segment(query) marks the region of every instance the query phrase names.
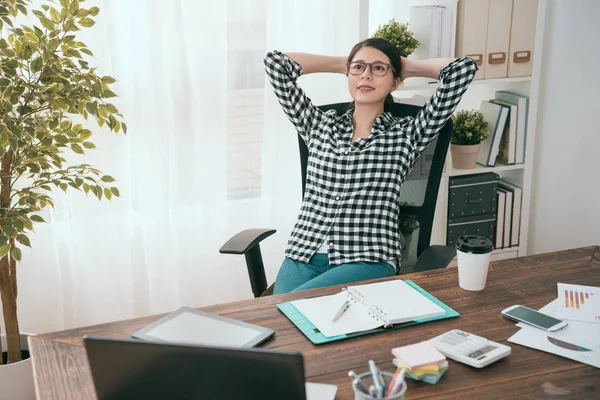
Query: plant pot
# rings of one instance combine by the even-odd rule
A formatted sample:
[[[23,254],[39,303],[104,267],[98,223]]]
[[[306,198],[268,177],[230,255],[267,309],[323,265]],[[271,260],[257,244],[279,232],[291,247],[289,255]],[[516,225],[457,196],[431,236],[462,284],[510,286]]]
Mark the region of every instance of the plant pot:
[[[0,364],[0,391],[2,399],[21,400],[35,400],[35,393],[32,364],[31,357],[18,362],[9,364]],[[28,341],[27,340],[29,336],[33,336],[33,334],[23,333],[20,336],[21,351],[29,351]],[[6,337],[3,333],[0,338],[3,351],[6,351]]]
[[[410,250],[412,245],[413,239],[413,237],[412,232],[411,234],[405,235],[405,242],[403,247],[402,250],[407,251],[405,250]]]
[[[477,158],[480,148],[481,144],[471,145],[461,145],[451,144],[452,162],[453,168],[458,169],[470,169],[475,168],[477,162]]]

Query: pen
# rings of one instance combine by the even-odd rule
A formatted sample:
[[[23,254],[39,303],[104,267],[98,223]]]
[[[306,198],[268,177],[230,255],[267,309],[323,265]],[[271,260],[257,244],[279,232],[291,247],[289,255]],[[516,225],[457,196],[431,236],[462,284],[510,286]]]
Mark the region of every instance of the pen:
[[[383,395],[385,390],[384,388],[384,384],[378,369],[375,364],[373,360],[369,360],[369,365],[375,387],[376,388],[377,398],[382,398]]]
[[[349,300],[348,302],[347,300],[336,313],[331,321],[334,322],[349,308],[350,304]]]
[[[362,381],[360,380],[353,370],[352,370],[348,372],[348,375],[353,378],[353,382],[359,390],[360,390],[366,394],[369,394],[369,391]]]
[[[395,394],[401,386],[404,379],[405,374],[405,370],[406,369],[402,368],[396,371],[393,378],[389,388],[386,394],[386,397],[390,397]]]
[[[376,389],[374,385],[370,385],[369,389],[369,393],[370,397],[375,398],[379,398],[379,396]]]

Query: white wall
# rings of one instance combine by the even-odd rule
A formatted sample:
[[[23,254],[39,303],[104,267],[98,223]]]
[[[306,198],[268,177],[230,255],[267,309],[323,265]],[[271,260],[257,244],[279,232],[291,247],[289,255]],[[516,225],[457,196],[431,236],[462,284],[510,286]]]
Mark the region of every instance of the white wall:
[[[549,0],[548,5],[544,41],[543,60],[533,178],[530,227],[528,241],[528,254],[533,254],[595,244],[600,246],[600,46],[597,41],[600,36],[600,0]]]

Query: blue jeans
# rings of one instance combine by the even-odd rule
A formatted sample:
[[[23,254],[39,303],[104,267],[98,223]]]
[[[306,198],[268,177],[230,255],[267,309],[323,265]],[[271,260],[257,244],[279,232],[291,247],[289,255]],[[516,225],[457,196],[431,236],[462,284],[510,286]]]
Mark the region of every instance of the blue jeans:
[[[342,264],[337,266],[330,266],[328,260],[328,255],[317,253],[310,259],[308,264],[293,260],[286,257],[282,264],[275,283],[274,290],[274,294],[279,294],[317,288],[334,285],[386,277],[395,275],[395,268],[387,262],[376,263],[370,262],[358,262]]]

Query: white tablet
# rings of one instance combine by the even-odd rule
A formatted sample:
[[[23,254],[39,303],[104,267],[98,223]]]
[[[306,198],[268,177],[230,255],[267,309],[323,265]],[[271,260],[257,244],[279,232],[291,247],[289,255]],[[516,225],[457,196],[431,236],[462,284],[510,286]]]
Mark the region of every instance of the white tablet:
[[[219,315],[202,311],[187,307],[183,307],[134,333],[131,337],[148,341],[198,345],[246,348],[253,347],[263,342],[275,334],[275,330],[240,321]]]

